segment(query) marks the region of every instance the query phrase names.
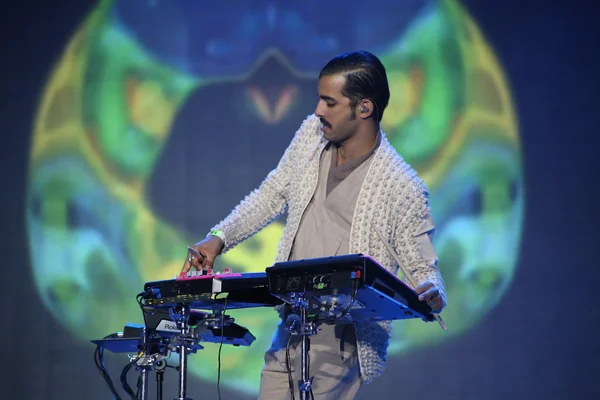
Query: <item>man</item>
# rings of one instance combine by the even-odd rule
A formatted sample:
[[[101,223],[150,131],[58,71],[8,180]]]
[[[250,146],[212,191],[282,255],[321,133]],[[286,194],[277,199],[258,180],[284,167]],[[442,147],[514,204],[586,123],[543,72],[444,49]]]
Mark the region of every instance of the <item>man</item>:
[[[371,224],[376,225],[399,255],[402,262],[417,282],[419,297],[437,311],[442,311],[446,303],[443,281],[437,266],[437,256],[431,242],[434,226],[430,212],[427,188],[415,172],[397,153],[380,129],[380,123],[390,95],[385,69],[378,58],[364,50],[335,56],[321,71],[318,84],[319,98],[315,112],[304,121],[275,169],[269,173],[258,189],[249,194],[223,221],[216,225],[205,239],[193,246],[203,256],[186,263],[182,271],[186,272],[191,268],[211,268],[216,257],[256,233],[287,209],[288,217],[277,252],[276,262],[357,253],[368,254],[396,275],[398,266],[381,241]],[[383,372],[391,330],[390,321],[347,324],[322,324],[317,335],[311,336],[310,373],[314,378],[312,391],[315,399],[352,399],[363,383],[369,383]],[[289,337],[285,324],[286,308],[280,308],[281,320],[270,349],[265,353],[265,364],[261,374],[260,399],[283,399],[290,396],[286,350]],[[300,379],[300,358],[299,338],[295,335],[290,342],[290,368],[293,372],[292,385]]]

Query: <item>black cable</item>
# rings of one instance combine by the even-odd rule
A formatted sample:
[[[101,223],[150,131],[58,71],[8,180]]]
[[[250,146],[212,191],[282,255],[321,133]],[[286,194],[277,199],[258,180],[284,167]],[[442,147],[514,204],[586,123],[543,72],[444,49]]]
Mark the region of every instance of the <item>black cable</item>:
[[[314,400],[314,397],[312,389],[312,382],[310,388],[310,393],[309,391],[312,400]],[[309,365],[309,370],[310,368],[310,350],[307,355],[307,361]]]
[[[221,350],[223,345],[224,339],[224,321],[225,313],[227,309],[227,298],[225,298],[225,305],[223,310],[221,314],[221,340],[218,351],[218,357],[217,386],[218,396],[219,400],[221,400],[220,386],[221,368]]]
[[[291,370],[290,349],[291,342],[292,336],[291,332],[290,332],[286,347],[286,366],[288,377],[288,382],[292,400],[295,400],[294,388],[294,384]]]
[[[103,355],[104,347],[98,344],[94,353],[94,358],[95,364],[108,386],[115,400],[122,400],[116,389],[112,380],[109,374],[103,359]]]
[[[130,361],[123,369],[121,373],[120,380],[123,388],[131,398],[133,400],[138,400],[138,396],[133,391],[131,387],[127,381],[127,374],[132,367],[146,352],[149,345],[150,340],[151,330],[146,327],[145,332],[142,338],[143,341],[141,350],[139,351],[137,356]],[[135,297],[142,312],[144,321],[145,321],[144,315],[147,313],[142,302],[143,297],[144,293],[140,293]],[[155,308],[154,312],[157,310]]]
[[[355,279],[351,282],[352,293],[351,296],[351,300],[349,304],[345,310],[344,309],[341,315],[340,315],[339,319],[343,318],[350,310],[354,303],[355,302],[359,286],[359,282]]]
[[[143,382],[142,381],[142,377],[141,375],[138,377],[137,384],[136,398],[139,399],[142,391]]]
[[[121,373],[120,378],[121,383],[123,388],[126,392],[131,398],[133,400],[138,400],[136,395],[127,381],[127,374],[133,365],[133,364],[137,362],[140,357],[140,352],[137,357],[133,359],[127,364],[126,364]]]

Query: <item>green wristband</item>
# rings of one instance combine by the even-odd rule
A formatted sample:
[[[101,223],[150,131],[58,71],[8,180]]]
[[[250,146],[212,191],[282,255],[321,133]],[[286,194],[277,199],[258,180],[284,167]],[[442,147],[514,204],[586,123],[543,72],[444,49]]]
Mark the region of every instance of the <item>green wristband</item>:
[[[213,230],[207,235],[210,236],[216,236],[220,238],[223,242],[224,244],[225,242],[225,237],[224,233],[220,230]]]

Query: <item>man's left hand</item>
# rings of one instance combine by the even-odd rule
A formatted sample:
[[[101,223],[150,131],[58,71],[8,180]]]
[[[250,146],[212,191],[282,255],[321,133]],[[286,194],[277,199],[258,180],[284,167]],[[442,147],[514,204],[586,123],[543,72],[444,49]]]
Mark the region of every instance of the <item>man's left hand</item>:
[[[419,301],[424,301],[431,307],[434,312],[439,311],[444,307],[443,300],[438,289],[432,283],[427,281],[418,286],[415,290],[419,297]]]

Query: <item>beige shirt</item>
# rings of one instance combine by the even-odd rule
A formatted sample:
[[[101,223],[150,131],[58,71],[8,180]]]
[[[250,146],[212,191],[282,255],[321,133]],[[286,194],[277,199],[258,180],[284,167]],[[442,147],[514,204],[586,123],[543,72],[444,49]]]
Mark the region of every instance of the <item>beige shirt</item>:
[[[298,230],[290,256],[290,260],[324,257],[349,254],[350,229],[358,196],[369,166],[371,157],[381,141],[378,135],[378,140],[372,149],[364,155],[337,166],[337,148],[330,144],[321,155],[317,187],[315,193],[304,214]]]

